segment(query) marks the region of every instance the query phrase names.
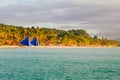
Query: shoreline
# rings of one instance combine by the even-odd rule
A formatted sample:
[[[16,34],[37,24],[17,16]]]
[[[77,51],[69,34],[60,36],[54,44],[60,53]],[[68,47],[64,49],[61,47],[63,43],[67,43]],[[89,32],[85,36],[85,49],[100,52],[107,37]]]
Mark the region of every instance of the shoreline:
[[[0,49],[5,48],[120,48],[120,47],[112,46],[11,46],[8,45],[4,46],[0,46]]]

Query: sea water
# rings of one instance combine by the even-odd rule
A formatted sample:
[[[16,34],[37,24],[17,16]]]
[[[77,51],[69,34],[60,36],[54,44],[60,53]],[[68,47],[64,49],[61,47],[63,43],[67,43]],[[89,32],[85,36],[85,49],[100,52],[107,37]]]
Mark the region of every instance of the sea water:
[[[0,80],[120,80],[120,48],[63,48],[65,49],[59,48],[20,48],[16,49],[0,49]]]

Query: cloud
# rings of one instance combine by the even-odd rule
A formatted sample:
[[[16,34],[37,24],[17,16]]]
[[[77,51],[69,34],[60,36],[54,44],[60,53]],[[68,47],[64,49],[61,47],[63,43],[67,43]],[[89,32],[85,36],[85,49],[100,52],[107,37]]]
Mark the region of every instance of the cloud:
[[[105,0],[98,1],[96,0],[51,0],[53,1],[49,0],[24,0],[18,1],[20,0],[13,0],[10,4],[9,2],[8,4],[9,0],[1,0],[0,4],[5,3],[1,6],[0,7],[0,22],[3,23],[18,25],[26,25],[24,26],[31,25],[39,25],[41,24],[44,26],[50,25],[51,26],[56,25],[60,28],[62,24],[66,25],[64,27],[65,29],[70,28],[82,28],[87,30],[92,34],[97,34],[101,36],[105,36],[109,38],[113,38],[118,37],[120,36],[116,34],[120,34],[120,26],[119,28],[120,22],[119,16],[120,18],[120,8],[119,10],[120,4],[119,6],[120,1],[118,0],[109,0],[111,1]],[[113,33],[110,37],[108,33]],[[45,25],[42,24],[47,24]]]

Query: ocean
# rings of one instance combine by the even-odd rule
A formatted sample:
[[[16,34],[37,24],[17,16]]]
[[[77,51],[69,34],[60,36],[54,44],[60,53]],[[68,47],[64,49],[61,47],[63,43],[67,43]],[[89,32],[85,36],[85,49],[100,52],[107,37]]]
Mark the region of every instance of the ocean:
[[[0,49],[0,80],[120,80],[120,48],[14,48],[12,49]]]

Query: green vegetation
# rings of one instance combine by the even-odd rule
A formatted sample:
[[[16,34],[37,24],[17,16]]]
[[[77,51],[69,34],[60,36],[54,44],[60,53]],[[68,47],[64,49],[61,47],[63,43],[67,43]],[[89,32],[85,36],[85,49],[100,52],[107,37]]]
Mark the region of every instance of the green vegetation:
[[[39,39],[41,46],[54,46],[52,45],[57,46],[61,45],[64,46],[116,46],[120,45],[120,43],[117,41],[113,40],[109,40],[105,38],[98,38],[98,36],[91,37],[86,31],[81,29],[82,30],[67,30],[69,31],[54,29],[46,28],[42,28],[36,27],[38,28],[33,27],[29,28],[19,26],[15,26],[9,25],[0,24],[0,44],[1,46],[6,45],[20,45],[20,41],[24,39],[24,38],[28,36],[32,39],[35,37],[37,37]]]

